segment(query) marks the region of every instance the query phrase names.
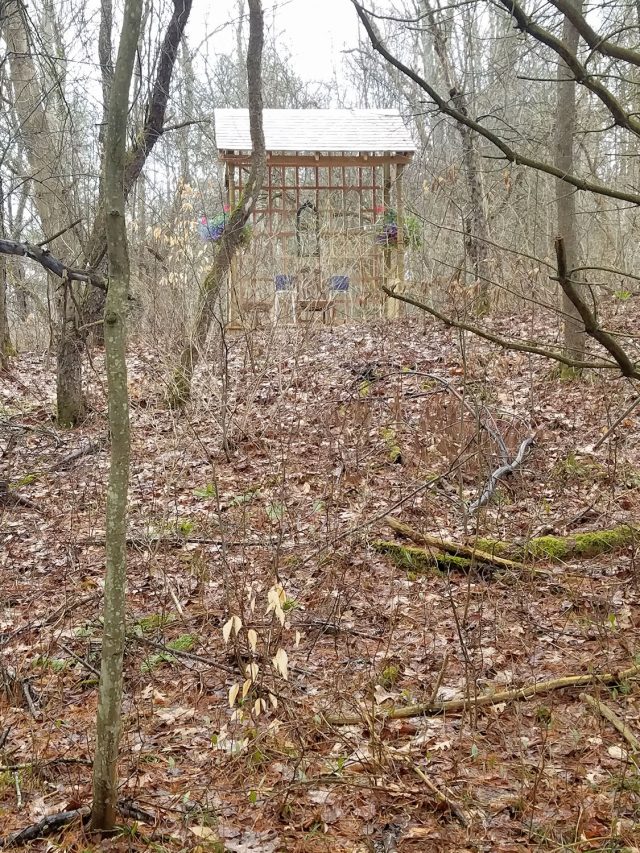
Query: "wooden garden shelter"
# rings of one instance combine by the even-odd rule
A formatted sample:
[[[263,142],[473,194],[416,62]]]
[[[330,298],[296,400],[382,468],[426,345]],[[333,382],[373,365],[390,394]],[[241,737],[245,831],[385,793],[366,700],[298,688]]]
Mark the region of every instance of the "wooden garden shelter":
[[[327,109],[265,109],[263,115],[267,160],[266,182],[252,217],[252,238],[248,247],[233,263],[229,291],[230,321],[237,321],[256,306],[272,306],[278,283],[295,291],[295,305],[302,315],[324,305],[332,282],[342,282],[336,295],[349,296],[349,307],[364,316],[382,309],[381,283],[404,279],[404,236],[403,171],[414,155],[415,146],[398,110]],[[250,169],[251,146],[248,109],[216,109],[214,115],[218,157],[224,165],[227,202],[233,207],[242,191]],[[397,222],[397,238],[393,246],[380,237],[384,220]]]

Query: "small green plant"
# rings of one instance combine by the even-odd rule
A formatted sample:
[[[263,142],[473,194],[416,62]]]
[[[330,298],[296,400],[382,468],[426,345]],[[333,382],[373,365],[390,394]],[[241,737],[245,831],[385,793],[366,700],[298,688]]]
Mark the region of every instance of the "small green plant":
[[[536,708],[536,721],[542,725],[549,726],[551,722],[552,718],[552,714],[550,709],[547,706],[541,705]]]
[[[397,440],[396,430],[392,428],[383,428],[381,431],[381,435],[387,446],[389,455],[389,462],[396,464],[402,464],[402,452]]]
[[[152,671],[163,663],[175,663],[176,657],[169,652],[161,652],[149,656],[141,663],[141,671],[147,673]],[[197,637],[193,635],[185,634],[167,643],[167,648],[176,651],[191,651],[197,643]]]
[[[48,658],[50,657],[39,655],[34,662],[34,666],[45,669],[49,669],[56,673],[59,673],[65,670],[69,665],[69,661],[64,659]]]
[[[250,503],[255,498],[260,494],[261,488],[262,487],[258,486],[251,489],[244,493],[232,497],[228,502],[228,507],[235,507]]]
[[[218,493],[217,494],[217,489],[214,483],[209,483],[204,486],[205,487],[194,489],[193,494],[198,497],[207,498],[216,498]]]
[[[29,485],[37,481],[39,475],[36,473],[30,473],[21,477],[15,484],[11,484],[12,488],[17,488]]]
[[[381,686],[387,689],[394,686],[400,678],[400,668],[396,665],[387,665],[382,671],[380,675],[379,682]]]
[[[140,635],[156,632],[175,621],[176,617],[174,613],[159,613],[143,617],[135,624],[134,631]]]
[[[615,292],[616,298],[622,301],[626,301],[630,299],[633,295],[632,291],[625,289],[621,289]]]
[[[266,512],[268,519],[272,522],[280,521],[283,517],[285,512],[285,507],[283,503],[279,502],[274,502],[266,506]]]

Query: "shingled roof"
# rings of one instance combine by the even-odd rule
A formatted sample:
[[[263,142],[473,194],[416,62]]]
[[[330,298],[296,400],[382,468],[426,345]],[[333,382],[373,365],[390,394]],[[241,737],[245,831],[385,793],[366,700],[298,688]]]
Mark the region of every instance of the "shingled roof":
[[[413,152],[416,148],[399,112],[393,110],[330,109],[265,109],[263,115],[266,150],[272,152]],[[216,139],[218,151],[251,151],[248,109],[215,109],[214,114]]]

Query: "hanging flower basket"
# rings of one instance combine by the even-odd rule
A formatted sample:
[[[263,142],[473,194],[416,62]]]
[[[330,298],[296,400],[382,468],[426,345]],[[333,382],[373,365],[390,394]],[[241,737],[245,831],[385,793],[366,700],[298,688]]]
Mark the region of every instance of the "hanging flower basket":
[[[376,213],[384,214],[376,223],[375,244],[388,247],[398,247],[398,234],[397,215],[395,209],[385,209],[381,207],[376,209]],[[403,233],[403,244],[410,248],[418,248],[422,243],[422,227],[420,221],[409,213],[404,216]]]
[[[198,229],[201,239],[205,242],[209,242],[218,243],[223,235],[225,227],[229,220],[229,215],[230,207],[225,205],[223,211],[210,219],[205,214],[201,215]],[[240,245],[246,247],[250,242],[252,231],[251,225],[247,222],[242,230]]]

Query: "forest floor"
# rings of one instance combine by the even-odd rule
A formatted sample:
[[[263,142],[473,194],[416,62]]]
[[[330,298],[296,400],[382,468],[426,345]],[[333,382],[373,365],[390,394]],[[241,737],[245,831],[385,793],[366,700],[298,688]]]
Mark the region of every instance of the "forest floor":
[[[640,505],[640,410],[634,410],[596,451],[593,447],[633,398],[634,388],[612,372],[563,382],[549,361],[496,348],[420,320],[366,327],[287,328],[229,339],[225,382],[216,357],[200,372],[193,402],[182,416],[167,410],[161,385],[165,356],[140,345],[130,359],[133,442],[130,508],[128,619],[120,776],[124,828],[116,838],[96,843],[77,822],[26,848],[34,850],[234,851],[241,853],[534,851],[640,850],[640,760],[617,730],[585,702],[584,693],[606,702],[640,738],[640,684],[634,679],[553,690],[524,700],[474,706],[475,696],[570,675],[615,672],[640,664],[640,572],[633,546],[590,559],[535,564],[540,570],[438,574],[400,567],[374,548],[377,539],[395,539],[383,518],[389,514],[424,532],[472,544],[477,535],[520,542],[538,534],[594,531],[638,521]],[[97,352],[88,368],[93,414],[82,428],[64,433],[52,422],[55,364],[39,354],[23,354],[0,379],[2,475],[27,502],[0,510],[0,652],[4,682],[0,696],[0,836],[53,814],[90,804],[104,564],[104,507],[108,452],[102,358]],[[501,433],[512,457],[528,435],[536,440],[520,471],[499,486],[491,504],[474,516],[467,508],[500,462],[495,435]],[[471,699],[464,711],[392,720],[388,712],[432,700]],[[511,317],[492,324],[493,331],[532,335],[527,321]],[[326,718],[355,717],[347,726]]]

